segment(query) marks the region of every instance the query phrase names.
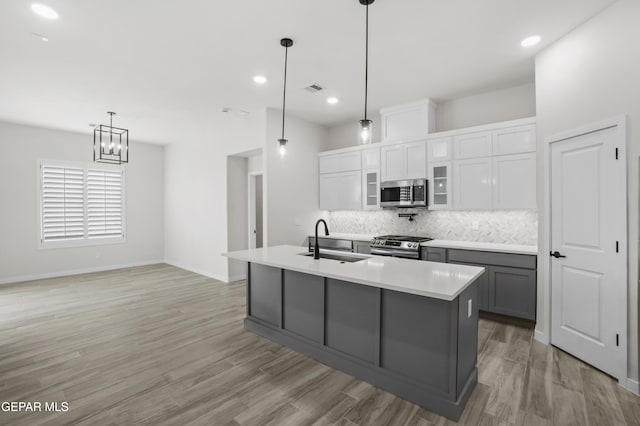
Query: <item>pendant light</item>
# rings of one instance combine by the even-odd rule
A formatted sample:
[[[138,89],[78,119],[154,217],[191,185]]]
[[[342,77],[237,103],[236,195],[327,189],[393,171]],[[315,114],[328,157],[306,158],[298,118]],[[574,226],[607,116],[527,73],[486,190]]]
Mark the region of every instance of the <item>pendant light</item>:
[[[94,162],[117,164],[128,163],[129,156],[128,147],[129,138],[127,129],[119,128],[113,126],[113,116],[117,114],[114,112],[106,112],[110,117],[110,124],[106,125],[100,124],[94,127]]]
[[[285,48],[284,82],[283,95],[282,120],[282,132],[281,137],[278,141],[279,145],[279,152],[282,157],[286,154],[286,145],[288,141],[285,137],[285,120],[286,94],[287,72],[288,52],[288,48],[293,45],[293,40],[289,38],[284,38],[280,40],[280,45]]]
[[[369,5],[375,1],[373,0],[359,0],[359,4],[366,6],[366,16],[365,39],[365,91],[364,114],[364,119],[359,121],[359,125],[358,144],[367,144],[371,143],[371,139],[372,121],[367,118],[368,85],[368,62],[369,40]]]

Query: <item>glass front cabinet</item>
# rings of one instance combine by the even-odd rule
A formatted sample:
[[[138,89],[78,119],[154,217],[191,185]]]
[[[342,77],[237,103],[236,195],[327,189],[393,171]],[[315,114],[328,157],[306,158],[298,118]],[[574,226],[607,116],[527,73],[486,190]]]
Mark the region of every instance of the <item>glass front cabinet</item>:
[[[362,170],[362,206],[364,210],[370,210],[379,209],[379,169]]]
[[[429,191],[429,209],[434,210],[439,210],[452,209],[453,207],[452,185],[451,174],[451,162],[439,162],[435,163],[429,163],[428,167]]]

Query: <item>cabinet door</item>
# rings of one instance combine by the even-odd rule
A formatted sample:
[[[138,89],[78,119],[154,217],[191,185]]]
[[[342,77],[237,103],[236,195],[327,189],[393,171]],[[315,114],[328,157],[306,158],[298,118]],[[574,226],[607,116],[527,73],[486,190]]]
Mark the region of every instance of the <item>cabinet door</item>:
[[[320,195],[320,210],[361,210],[362,204],[361,171],[354,172],[349,172],[325,174],[320,175],[319,191]]]
[[[350,152],[339,154],[340,158],[340,171],[351,171],[360,170],[362,161],[361,156],[362,155],[360,151],[356,151],[354,152]]]
[[[384,142],[408,141],[409,140],[424,137],[429,133],[429,113],[427,105],[420,105],[415,107],[396,111],[383,113],[382,118],[382,138]]]
[[[357,171],[355,172],[350,172],[342,173],[338,183],[340,186],[337,191],[338,193],[338,210],[361,210],[362,206],[361,171]]]
[[[443,248],[431,247],[421,247],[421,259],[423,260],[430,261],[434,262],[447,263],[447,249]]]
[[[443,210],[452,208],[453,204],[452,189],[451,166],[451,162],[442,162],[438,163],[428,163],[429,195],[429,210]]]
[[[380,167],[380,148],[374,148],[372,149],[367,149],[362,151],[362,169],[375,169]]]
[[[327,155],[323,155],[319,157],[319,173],[323,174],[330,173],[334,173],[357,170],[361,169],[361,151],[356,151],[354,152],[350,152]]]
[[[397,180],[405,178],[406,168],[405,159],[406,161],[405,153],[405,149],[403,145],[385,146],[381,148],[381,181]]]
[[[478,158],[474,159],[456,161],[454,165],[454,205],[457,210],[469,210],[476,209],[490,210],[493,206],[492,198],[493,194],[492,185],[492,158]]]
[[[454,136],[453,141],[454,159],[463,159],[490,156],[492,155],[492,131],[485,131],[483,132],[476,132]]]
[[[427,177],[426,150],[426,141],[421,141],[419,142],[405,144],[405,149],[404,153],[405,157],[406,171],[405,177],[408,179],[423,179]]]
[[[333,155],[324,155],[319,157],[319,172],[320,174],[340,172],[340,154],[335,154]]]
[[[493,192],[494,209],[536,209],[536,156],[534,152],[529,154],[519,154],[494,157],[493,161],[494,185]]]
[[[500,155],[521,153],[534,152],[536,151],[536,146],[535,125],[525,125],[523,126],[519,126],[495,130],[493,133],[493,155]]]
[[[522,318],[531,320],[535,320],[536,316],[536,271],[524,269],[505,267],[491,266],[489,269],[489,310],[498,313]]]
[[[321,174],[319,180],[320,210],[337,210],[338,206],[338,200],[339,182],[340,176],[336,173],[329,174]]]
[[[363,241],[353,241],[353,251],[356,253],[365,254],[369,254],[371,253],[370,248],[370,244],[367,240],[367,242]]]
[[[379,208],[379,171],[378,169],[362,170],[362,208],[365,210],[374,210]]]
[[[452,137],[442,137],[441,138],[429,139],[427,143],[427,160],[430,162],[434,162],[450,160],[452,159]]]
[[[463,265],[480,267],[484,267],[485,271],[478,279],[478,293],[479,297],[478,302],[478,306],[480,310],[491,311],[489,307],[489,271],[490,267],[482,264],[471,263],[461,262],[450,262],[453,263]]]

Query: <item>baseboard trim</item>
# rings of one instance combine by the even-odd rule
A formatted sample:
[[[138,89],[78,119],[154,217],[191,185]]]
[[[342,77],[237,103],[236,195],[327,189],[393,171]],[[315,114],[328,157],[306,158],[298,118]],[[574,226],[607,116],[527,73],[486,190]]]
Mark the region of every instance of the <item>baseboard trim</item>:
[[[536,329],[534,332],[534,336],[535,340],[543,344],[548,345],[550,344],[548,337],[542,332]]]
[[[238,274],[240,275],[233,276],[229,276],[228,283],[239,281],[248,279],[246,274]]]
[[[630,378],[626,378],[626,380],[621,380],[619,381],[619,385],[624,388],[635,394],[640,396],[640,381],[635,380]]]
[[[192,267],[188,265],[178,262],[172,260],[166,259],[164,262],[172,266],[182,269],[213,279],[223,282],[227,283],[228,277],[225,277],[205,271],[201,269]]]
[[[98,272],[127,268],[157,264],[162,264],[166,262],[163,260],[159,259],[157,260],[153,260],[112,265],[101,266],[54,272],[10,277],[0,279],[0,285],[12,284],[44,279],[55,278],[75,275]]]

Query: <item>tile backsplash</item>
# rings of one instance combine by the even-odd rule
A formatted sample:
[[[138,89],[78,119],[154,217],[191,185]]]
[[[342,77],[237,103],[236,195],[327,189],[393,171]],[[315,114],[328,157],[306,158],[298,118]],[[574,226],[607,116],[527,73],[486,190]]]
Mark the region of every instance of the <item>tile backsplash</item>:
[[[339,211],[326,213],[326,217],[331,231],[339,233],[354,233],[378,235],[393,234],[427,236],[437,239],[531,245],[537,245],[538,220],[537,211],[526,210],[508,211],[431,211],[419,209],[411,210],[394,210],[364,211]],[[406,218],[399,218],[397,213],[410,213],[418,213],[411,222]]]

